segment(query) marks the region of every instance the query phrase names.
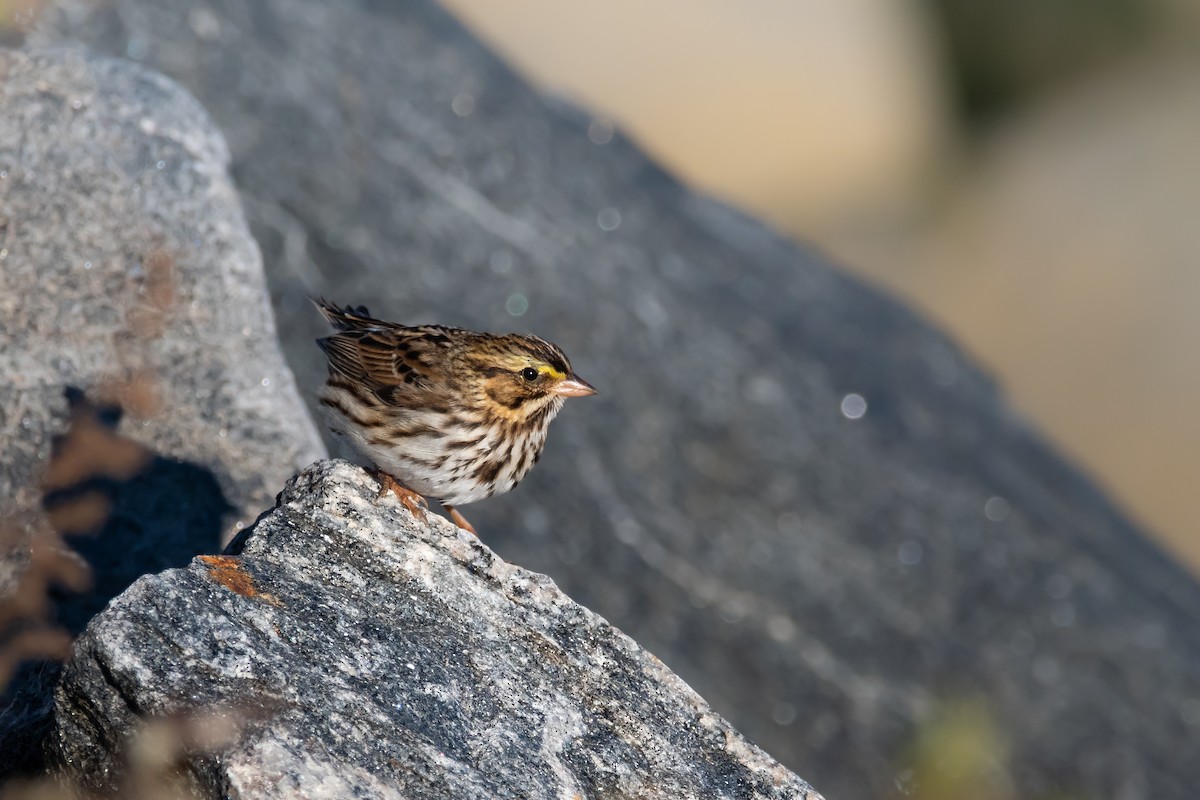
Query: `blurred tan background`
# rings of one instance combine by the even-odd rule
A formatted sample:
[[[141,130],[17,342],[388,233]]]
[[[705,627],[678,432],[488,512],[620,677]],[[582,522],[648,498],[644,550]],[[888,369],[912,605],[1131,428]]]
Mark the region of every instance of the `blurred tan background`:
[[[609,120],[681,178],[768,220],[784,232],[817,244],[858,275],[892,289],[947,329],[998,377],[1015,405],[1181,559],[1200,572],[1200,528],[1195,507],[1200,468],[1200,193],[1200,3],[1183,0],[1020,0],[992,4],[961,0],[669,0],[580,3],[557,0],[445,0],[447,6],[537,85],[586,105],[601,121],[592,132],[603,140]]]

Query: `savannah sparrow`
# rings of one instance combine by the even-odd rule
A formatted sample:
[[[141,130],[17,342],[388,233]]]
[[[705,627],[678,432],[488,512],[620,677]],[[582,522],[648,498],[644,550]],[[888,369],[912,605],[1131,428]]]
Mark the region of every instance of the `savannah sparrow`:
[[[567,398],[591,395],[597,390],[572,372],[568,359],[559,347],[533,335],[495,335],[436,325],[409,327],[374,319],[364,306],[340,308],[316,299],[318,309],[337,331],[316,341],[328,358],[329,375],[318,397],[333,433],[345,436],[353,447],[377,466],[382,495],[390,490],[412,511],[422,517],[425,497],[437,499],[460,527],[474,530],[454,507],[510,491],[539,460],[549,426]]]

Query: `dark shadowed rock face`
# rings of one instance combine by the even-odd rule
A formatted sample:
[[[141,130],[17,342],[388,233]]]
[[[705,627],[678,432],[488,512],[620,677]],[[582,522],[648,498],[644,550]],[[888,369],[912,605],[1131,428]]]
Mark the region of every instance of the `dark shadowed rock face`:
[[[177,716],[219,707],[252,718],[235,742],[188,763],[203,796],[243,798],[573,798],[820,798],[810,787],[743,738],[664,665],[598,616],[571,601],[547,577],[509,565],[471,536],[436,516],[419,523],[392,498],[377,500],[377,482],[345,461],[318,462],[289,483],[276,506],[234,545],[238,555],[196,559],[189,567],[142,578],[91,622],[66,670],[57,695],[56,757],[70,776],[98,789],[122,779],[110,743],[124,740],[134,717]]]
[[[117,435],[133,439],[150,454],[144,470],[118,481],[85,463],[106,461],[104,444],[79,459],[78,482],[63,486],[62,497],[94,490],[108,497],[112,510],[100,536],[79,545],[94,569],[94,590],[60,605],[59,621],[73,631],[139,575],[185,564],[198,552],[217,552],[238,526],[252,522],[287,476],[325,453],[279,350],[259,255],[227,172],[229,155],[224,140],[203,108],[176,83],[133,63],[67,52],[0,52],[0,529],[20,526],[19,543],[39,523],[40,483],[56,436],[67,430],[68,386],[125,403],[124,420],[110,419]],[[28,742],[26,723],[44,720],[45,670],[19,677],[14,699],[0,696],[0,776],[16,766],[16,737]],[[19,545],[14,553],[0,553],[0,595],[7,592],[23,553]]]
[[[1103,496],[1010,414],[993,384],[942,336],[908,311],[757,224],[678,185],[619,135],[602,145],[591,141],[585,115],[533,93],[433,3],[306,0],[195,3],[184,0],[55,1],[40,37],[139,57],[191,87],[227,134],[251,225],[263,248],[287,354],[310,397],[324,367],[310,340],[322,330],[302,294],[321,293],[395,319],[534,331],[561,344],[602,396],[569,405],[554,426],[544,460],[515,492],[465,510],[487,542],[506,558],[542,572],[656,653],[749,736],[835,797],[880,797],[894,791],[902,755],[945,696],[985,697],[1011,744],[1010,773],[1022,795],[1193,797],[1200,778],[1194,743],[1200,734],[1200,593],[1190,579],[1160,556]]]

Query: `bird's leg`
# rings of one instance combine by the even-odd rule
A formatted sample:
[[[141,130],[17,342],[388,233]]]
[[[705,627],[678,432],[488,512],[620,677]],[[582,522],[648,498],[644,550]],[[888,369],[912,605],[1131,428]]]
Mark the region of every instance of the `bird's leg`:
[[[381,499],[389,492],[395,494],[400,503],[422,522],[426,521],[427,507],[427,502],[423,496],[402,485],[390,474],[382,470],[376,470],[374,474],[380,483],[380,490],[377,499]]]
[[[451,520],[460,528],[472,534],[477,534],[474,528],[457,509],[452,506],[443,503],[442,505],[447,512]]]

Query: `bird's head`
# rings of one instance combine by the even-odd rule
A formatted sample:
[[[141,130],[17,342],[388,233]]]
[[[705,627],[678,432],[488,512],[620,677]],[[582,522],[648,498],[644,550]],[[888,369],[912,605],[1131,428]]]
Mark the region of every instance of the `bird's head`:
[[[597,390],[574,373],[566,356],[559,347],[536,336],[511,334],[506,336],[490,337],[469,353],[469,364],[477,379],[483,398],[494,416],[514,421],[523,421],[533,418],[544,418],[546,409],[556,412],[566,397],[579,397],[596,394]]]

